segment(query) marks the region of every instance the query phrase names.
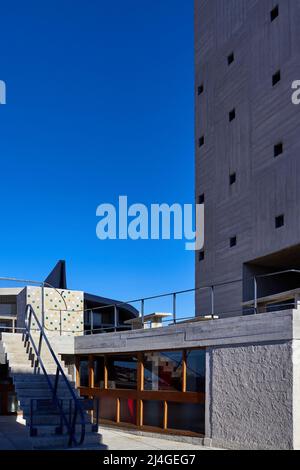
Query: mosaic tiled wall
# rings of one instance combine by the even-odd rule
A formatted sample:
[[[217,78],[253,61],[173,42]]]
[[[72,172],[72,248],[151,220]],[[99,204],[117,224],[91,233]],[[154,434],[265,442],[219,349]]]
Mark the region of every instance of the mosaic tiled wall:
[[[73,335],[77,336],[83,334],[84,326],[83,320],[84,316],[84,296],[82,291],[64,290],[59,289],[45,288],[44,291],[44,322],[47,332],[64,335]],[[31,304],[39,318],[41,319],[42,313],[42,289],[39,287],[27,287],[26,292],[26,303]],[[32,326],[35,326],[33,321]]]

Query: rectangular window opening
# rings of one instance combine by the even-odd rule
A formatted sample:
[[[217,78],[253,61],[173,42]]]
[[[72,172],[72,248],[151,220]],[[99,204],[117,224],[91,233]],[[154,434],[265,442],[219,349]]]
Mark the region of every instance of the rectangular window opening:
[[[275,225],[276,229],[283,227],[285,223],[284,215],[282,214],[278,216],[275,219]]]
[[[234,109],[230,111],[229,114],[229,122],[233,121],[236,117],[236,113],[235,109]]]
[[[283,144],[284,143],[281,142],[277,143],[274,147],[274,158],[275,158],[282,154],[283,152]]]
[[[271,20],[272,23],[279,15],[279,6],[277,6],[279,5],[275,6],[272,10],[270,14]]]
[[[200,96],[204,91],[204,86],[202,83],[199,87],[198,85],[198,96]]]
[[[230,240],[230,246],[231,248],[236,246],[237,244],[237,237],[235,236],[233,237],[231,237]]]
[[[235,59],[233,51],[227,58],[228,64],[229,65],[231,65],[234,61]]]
[[[278,71],[273,75],[272,79],[272,83],[273,87],[277,85],[280,82],[281,78],[281,72],[280,70]]]
[[[205,200],[205,196],[204,193],[200,195],[198,201],[199,204],[204,204]]]
[[[231,173],[233,174],[230,174],[229,178],[230,186],[231,186],[236,183],[236,173]]]

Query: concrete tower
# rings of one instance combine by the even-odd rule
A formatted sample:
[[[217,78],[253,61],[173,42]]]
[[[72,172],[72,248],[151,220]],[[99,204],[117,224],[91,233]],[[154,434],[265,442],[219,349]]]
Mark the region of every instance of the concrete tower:
[[[292,103],[292,82],[300,79],[300,2],[293,0],[195,0],[195,86],[196,194],[197,202],[205,202],[205,251],[196,254],[196,286],[218,285],[215,289],[215,312],[222,316],[238,315],[250,312],[253,307],[254,289],[254,276],[292,269],[300,269],[300,107]],[[259,306],[261,310],[273,309],[272,305],[293,302],[297,297],[300,284],[300,274],[294,273],[275,275],[271,278],[258,278]],[[196,294],[196,308],[198,316],[210,312],[210,290],[202,290]]]

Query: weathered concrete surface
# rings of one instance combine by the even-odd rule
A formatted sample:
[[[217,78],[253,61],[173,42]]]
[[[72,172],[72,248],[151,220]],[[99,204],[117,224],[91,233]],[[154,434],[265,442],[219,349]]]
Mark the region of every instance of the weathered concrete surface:
[[[181,324],[164,328],[147,330],[138,330],[115,333],[75,337],[75,353],[79,354],[142,351],[147,350],[157,350],[177,348],[199,347],[234,344],[250,344],[268,341],[292,340],[293,336],[293,310],[288,311],[251,316],[238,317],[202,322]]]
[[[292,341],[283,343],[221,347],[211,348],[209,354],[210,358],[211,388],[209,409],[210,419],[210,435],[215,443],[239,448],[282,449],[293,449],[293,384]]]

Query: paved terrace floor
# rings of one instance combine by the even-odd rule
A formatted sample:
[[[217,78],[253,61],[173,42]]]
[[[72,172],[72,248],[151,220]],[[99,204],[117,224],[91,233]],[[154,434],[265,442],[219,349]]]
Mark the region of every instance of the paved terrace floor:
[[[21,424],[16,421],[16,416],[0,416],[0,450],[28,450],[32,449],[30,441],[28,428]]]
[[[188,450],[192,451],[199,450],[216,450],[211,448],[205,447],[199,444],[194,444],[185,442],[175,441],[171,439],[166,439],[159,435],[155,435],[155,437],[146,435],[139,435],[121,430],[116,430],[109,428],[101,428],[100,431],[103,436],[103,442],[108,446],[109,450],[150,450],[154,451],[159,450]]]
[[[159,435],[140,435],[129,432],[110,428],[105,428],[101,427],[100,431],[103,437],[103,443],[107,445],[109,450],[189,450],[193,451],[198,450],[213,450],[199,444],[177,441],[170,438],[166,439]],[[0,450],[29,450],[32,448],[28,434],[28,428],[17,422],[14,416],[5,417],[0,415]]]

